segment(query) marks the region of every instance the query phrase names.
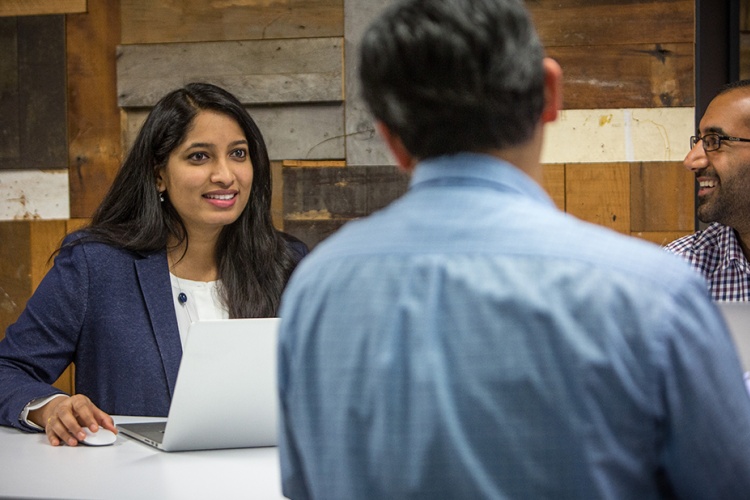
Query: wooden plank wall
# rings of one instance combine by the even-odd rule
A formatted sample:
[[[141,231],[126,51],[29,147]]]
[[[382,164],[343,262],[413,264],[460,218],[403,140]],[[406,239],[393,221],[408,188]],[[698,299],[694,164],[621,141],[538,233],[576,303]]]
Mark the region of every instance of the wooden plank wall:
[[[200,0],[9,0],[0,5],[0,45],[18,43],[18,24],[38,22],[33,18],[9,17],[64,13],[66,104],[66,136],[71,218],[88,218],[107,190],[124,153],[154,100],[171,88],[196,79],[214,81],[239,94],[264,133],[274,164],[274,222],[314,245],[346,221],[382,206],[406,190],[406,178],[399,172],[373,130],[369,115],[358,97],[356,58],[358,39],[366,24],[392,0],[245,0],[241,2],[207,2]],[[527,0],[548,53],[562,64],[565,75],[565,112],[584,113],[605,109],[662,110],[691,109],[694,105],[693,75],[694,9],[693,0]],[[596,140],[596,127],[562,145],[566,160],[552,154],[544,167],[544,185],[558,207],[578,217],[661,244],[693,231],[693,179],[677,160],[635,160],[626,156],[575,163]],[[54,221],[0,222],[1,252],[9,252],[0,265],[0,330],[17,315],[45,269],[32,255],[47,253],[72,226]],[[0,112],[8,108],[7,88],[13,88],[21,63],[6,53],[0,60]],[[0,161],[19,148],[0,138]],[[688,138],[665,139],[669,131],[653,139],[682,147]],[[0,127],[19,131],[29,127],[2,120]],[[52,22],[53,16],[45,16],[40,22]],[[46,82],[30,82],[26,89]]]

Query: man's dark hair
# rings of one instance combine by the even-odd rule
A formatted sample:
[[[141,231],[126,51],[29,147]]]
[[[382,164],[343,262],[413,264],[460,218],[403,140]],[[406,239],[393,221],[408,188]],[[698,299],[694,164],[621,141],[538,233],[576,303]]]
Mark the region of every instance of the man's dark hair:
[[[741,80],[728,83],[722,86],[717,92],[716,96],[724,94],[733,90],[748,87],[750,87],[750,79],[744,79],[746,80]]]
[[[421,159],[466,151],[481,152],[520,144],[529,139],[540,118],[544,104],[543,49],[522,1],[512,0],[403,0],[388,8],[367,30],[361,42],[360,74],[363,96],[373,115],[398,136],[412,155]]]

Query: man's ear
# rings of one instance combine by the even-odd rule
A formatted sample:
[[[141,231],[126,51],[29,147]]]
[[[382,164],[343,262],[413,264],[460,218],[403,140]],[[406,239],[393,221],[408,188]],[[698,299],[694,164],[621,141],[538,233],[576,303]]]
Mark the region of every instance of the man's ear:
[[[548,123],[556,120],[558,116],[558,112],[562,109],[562,70],[559,64],[553,59],[547,57],[543,59],[544,76],[544,87],[545,103],[541,118],[542,123]]]
[[[382,138],[395,158],[399,167],[408,172],[412,171],[417,162],[417,159],[413,157],[404,145],[401,139],[396,135],[381,121],[375,121],[375,128]]]

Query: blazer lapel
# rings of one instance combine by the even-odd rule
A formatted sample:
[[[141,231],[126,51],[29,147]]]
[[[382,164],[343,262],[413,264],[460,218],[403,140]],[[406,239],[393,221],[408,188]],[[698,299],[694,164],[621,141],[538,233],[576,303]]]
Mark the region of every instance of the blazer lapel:
[[[136,260],[135,265],[140,287],[144,297],[155,337],[162,360],[171,397],[173,393],[182,354],[182,350],[176,316],[174,310],[173,298],[166,256],[164,252],[145,255],[143,259]]]

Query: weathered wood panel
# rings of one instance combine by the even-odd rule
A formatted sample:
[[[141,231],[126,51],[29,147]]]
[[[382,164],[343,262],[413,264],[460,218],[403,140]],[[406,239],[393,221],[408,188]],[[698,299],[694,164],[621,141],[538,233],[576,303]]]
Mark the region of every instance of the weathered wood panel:
[[[3,54],[2,71],[0,75],[0,87],[3,91],[0,97],[0,109],[3,113],[0,128],[0,169],[45,168],[67,168],[65,97],[65,32],[63,16],[29,16],[2,19],[2,34],[0,38],[0,50]]]
[[[269,104],[307,102],[343,102],[343,39],[339,37],[289,40],[268,40],[140,45],[123,45],[118,48],[117,77],[119,104],[123,107],[151,107],[169,91],[194,81],[203,81],[216,84],[233,93],[244,104]]]
[[[37,220],[33,221],[0,221],[0,239],[3,243],[0,248],[0,340],[4,337],[6,328],[18,319],[27,302],[53,263],[51,256],[59,246],[67,230],[67,222],[63,220],[48,221]],[[73,369],[71,365],[53,385],[70,394],[73,390]]]
[[[565,0],[527,0],[526,5],[531,13],[543,44],[547,47],[576,45],[595,46],[614,44],[673,43],[692,43],[694,35],[694,0]]]
[[[611,228],[625,234],[630,234],[630,165],[626,163],[612,163],[608,164],[566,164],[566,212],[583,220]]]
[[[694,199],[695,193],[695,184],[694,175],[683,167],[679,162],[634,163],[630,168],[630,176],[631,230],[635,232],[657,232],[682,231],[693,232],[695,215]]]
[[[560,210],[565,211],[565,165],[561,164],[549,164],[547,165],[543,165],[542,176],[542,187],[544,188]]]
[[[85,12],[87,7],[87,0],[3,0],[0,4],[0,17],[5,16],[17,16],[40,15],[59,14],[78,13]]]
[[[71,217],[90,217],[109,187],[121,161],[120,111],[117,105],[116,82],[115,50],[120,38],[119,0],[90,2],[88,13],[67,15],[68,130],[69,144],[68,155]]]
[[[300,238],[311,248],[327,237],[347,221],[367,215],[385,206],[403,194],[408,187],[409,177],[404,171],[392,166],[346,167],[332,166],[324,168],[320,166],[296,166],[285,163],[283,168],[284,186],[283,204],[284,208],[284,230]]]
[[[689,138],[694,132],[694,107],[678,107],[678,108],[565,110],[560,113],[558,120],[546,126],[542,158],[542,163],[580,163],[585,162],[598,163],[626,161],[630,162],[645,161],[682,161],[689,150],[688,144]]]
[[[369,0],[345,0],[345,56],[346,106],[346,165],[355,166],[378,165],[396,165],[395,161],[382,140],[375,132],[371,115],[360,95],[359,70],[359,42],[365,30],[371,21],[385,8],[394,3],[394,0],[373,1]]]
[[[240,0],[213,2],[202,0],[122,0],[122,44],[142,43],[193,42],[206,41],[343,36],[343,0]]]
[[[694,106],[694,56],[692,43],[672,44],[658,44],[622,45],[551,47],[547,50],[548,55],[559,62],[564,72],[563,109],[623,108],[646,108],[684,106]]]
[[[271,160],[302,159],[340,159],[345,157],[345,140],[343,132],[344,112],[344,104],[321,104],[319,105],[304,105],[257,107],[247,107],[249,112],[256,122],[264,137]],[[125,116],[124,148],[128,149],[132,144],[148,113],[147,109],[128,110]]]

